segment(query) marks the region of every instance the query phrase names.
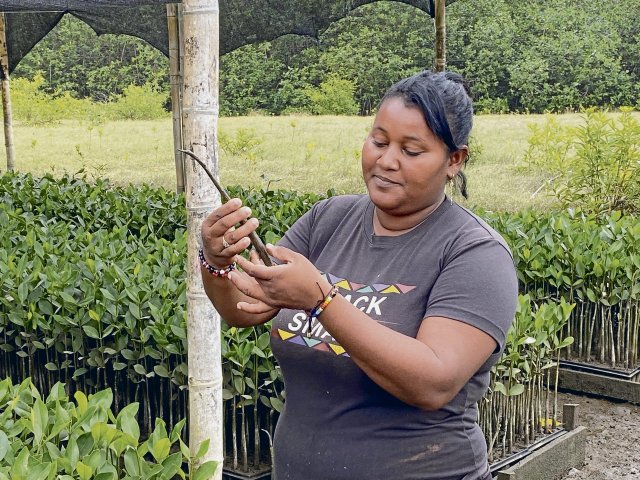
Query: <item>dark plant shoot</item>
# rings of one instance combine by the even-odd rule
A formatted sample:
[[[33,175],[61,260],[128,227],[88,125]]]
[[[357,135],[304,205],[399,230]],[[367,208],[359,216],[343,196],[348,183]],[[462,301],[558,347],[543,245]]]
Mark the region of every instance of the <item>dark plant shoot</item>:
[[[177,149],[181,152],[189,156],[201,166],[214,184],[216,188],[225,202],[229,201],[231,198],[223,186],[219,183],[203,161],[190,150]],[[250,240],[264,264],[268,266],[272,266],[273,262],[267,252],[264,244],[262,241],[254,231],[249,234]],[[243,219],[240,223],[243,224],[247,222]]]

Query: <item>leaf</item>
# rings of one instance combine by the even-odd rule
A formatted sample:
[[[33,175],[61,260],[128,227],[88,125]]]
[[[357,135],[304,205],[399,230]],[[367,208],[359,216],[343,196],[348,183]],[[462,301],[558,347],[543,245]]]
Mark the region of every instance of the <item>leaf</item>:
[[[69,442],[65,451],[65,457],[69,460],[72,470],[75,470],[79,457],[79,450],[75,436],[72,436],[69,441]]]
[[[114,362],[113,365],[113,369],[117,371],[121,370],[127,367],[127,364],[126,364],[122,362]]]
[[[275,397],[271,397],[270,400],[272,406],[277,412],[282,413],[282,412],[284,408],[284,404],[279,398]]]
[[[108,472],[103,472],[98,474],[92,479],[95,480],[116,480],[118,479],[117,474],[118,473]]]
[[[127,434],[137,442],[140,436],[140,432],[139,425],[134,415],[126,415],[118,418],[118,424],[123,432]]]
[[[508,396],[516,396],[522,394],[525,390],[525,386],[522,384],[515,384],[509,389]]]
[[[38,398],[34,404],[31,411],[30,417],[33,435],[34,435],[34,445],[41,445],[48,423],[48,411],[46,406],[42,400]]]
[[[197,462],[200,459],[206,454],[209,448],[210,441],[211,440],[207,438],[200,444],[198,450],[196,454],[193,458],[193,461]]]
[[[167,438],[163,438],[154,442],[151,449],[151,453],[154,458],[158,463],[162,463],[167,456],[169,455],[171,444],[170,440]]]
[[[93,470],[90,466],[86,465],[81,461],[78,461],[76,465],[76,470],[81,480],[89,480],[93,474]]]
[[[83,458],[91,452],[94,447],[94,443],[91,432],[86,432],[78,437],[77,442],[79,453],[79,458]]]
[[[559,349],[565,348],[574,343],[574,338],[570,336],[569,336],[562,340],[562,341],[558,347]]]
[[[172,443],[176,441],[181,438],[181,433],[186,423],[186,419],[182,419],[174,425],[174,426],[169,437]]]
[[[218,467],[218,462],[214,461],[208,461],[199,466],[196,470],[192,480],[210,480],[215,473]]]
[[[166,378],[169,377],[169,372],[167,368],[164,364],[162,364],[154,366],[154,371],[158,376]]]
[[[104,422],[95,422],[91,427],[91,433],[95,444],[98,444],[107,433],[107,424]]]
[[[133,477],[138,477],[140,474],[139,459],[136,450],[132,448],[128,448],[124,455],[124,461],[125,469],[128,474]]]
[[[499,382],[496,382],[493,389],[494,389],[495,392],[497,392],[501,393],[506,396],[507,395],[507,391],[506,388],[503,383]]]
[[[70,295],[63,291],[59,293],[61,297],[64,301],[66,303],[74,305],[76,304],[76,300]]]
[[[84,368],[79,368],[75,370],[72,376],[74,380],[88,372],[88,369]],[[81,393],[83,392],[77,392],[75,393],[80,393],[84,396],[85,395]],[[86,404],[86,397],[84,397],[85,399],[85,406]],[[78,400],[77,396],[75,400]],[[84,413],[82,410],[80,413]]]
[[[182,463],[182,455],[180,452],[176,452],[165,459],[162,463],[163,468],[162,472],[161,477],[165,479],[169,479],[173,478],[181,467]]]
[[[25,281],[20,284],[18,288],[18,297],[19,301],[21,304],[25,304],[28,296],[29,286],[29,284]]]
[[[180,439],[179,441],[180,447],[181,452],[184,458],[189,459],[191,458],[189,447]]]
[[[10,447],[10,444],[7,436],[5,432],[1,430],[0,431],[0,465],[4,464],[3,463],[2,461],[7,453]]]
[[[96,328],[89,325],[85,325],[82,327],[87,336],[94,339],[100,339],[101,337],[97,329]]]
[[[233,380],[233,384],[235,391],[236,394],[243,394],[245,389],[245,383],[243,377],[239,376],[235,376]]]

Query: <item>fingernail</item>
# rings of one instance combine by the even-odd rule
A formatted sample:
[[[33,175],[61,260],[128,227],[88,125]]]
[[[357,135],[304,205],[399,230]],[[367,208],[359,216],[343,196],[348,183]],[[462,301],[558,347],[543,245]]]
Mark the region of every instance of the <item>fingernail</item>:
[[[251,223],[257,226],[258,224],[259,226],[259,222],[257,218],[253,218],[249,221],[253,222]]]
[[[245,206],[245,207],[242,208],[242,212],[247,216],[251,215],[251,208]]]
[[[267,243],[266,247],[271,248],[275,247],[274,246],[273,244],[269,243]]]
[[[229,202],[231,206],[235,207],[239,207],[241,204],[241,200],[238,198],[234,198],[229,201]]]

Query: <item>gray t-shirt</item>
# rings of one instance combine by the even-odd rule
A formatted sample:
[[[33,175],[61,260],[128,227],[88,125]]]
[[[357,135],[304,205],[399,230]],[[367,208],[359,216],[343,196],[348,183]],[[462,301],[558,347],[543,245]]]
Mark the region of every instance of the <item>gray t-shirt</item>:
[[[279,244],[305,255],[332,283],[340,286],[340,294],[379,323],[414,338],[424,318],[431,316],[447,317],[473,325],[495,338],[499,348],[447,406],[437,411],[428,411],[406,404],[379,387],[350,358],[348,354],[319,323],[312,325],[309,338],[304,311],[282,310],[273,321],[272,348],[284,375],[286,397],[285,408],[277,424],[274,442],[276,480],[403,480],[407,479],[470,480],[482,478],[487,471],[486,443],[477,422],[477,402],[487,390],[490,368],[498,359],[503,348],[507,331],[513,319],[517,300],[517,281],[511,254],[503,239],[483,221],[465,209],[447,199],[419,226],[400,236],[376,236],[373,231],[373,205],[367,196],[340,196],[319,202],[288,231]]]

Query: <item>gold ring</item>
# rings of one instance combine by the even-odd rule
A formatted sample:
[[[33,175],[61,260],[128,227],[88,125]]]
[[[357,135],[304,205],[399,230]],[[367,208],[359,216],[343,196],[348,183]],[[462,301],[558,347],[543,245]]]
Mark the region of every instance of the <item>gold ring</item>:
[[[224,237],[223,235],[222,237],[222,241],[223,249],[229,248],[231,245],[228,243]]]

